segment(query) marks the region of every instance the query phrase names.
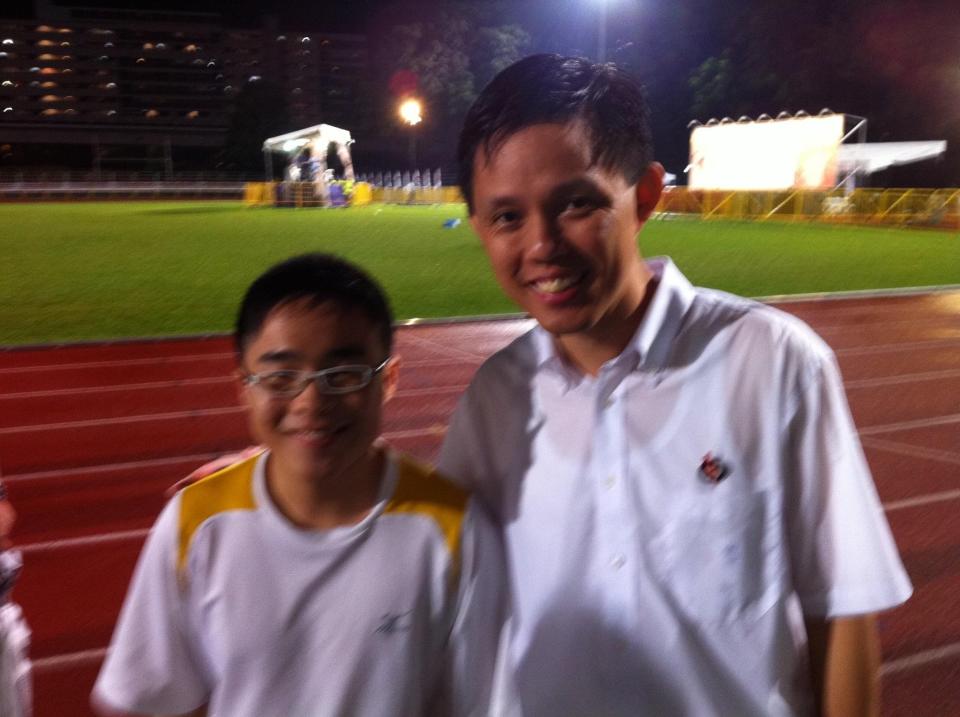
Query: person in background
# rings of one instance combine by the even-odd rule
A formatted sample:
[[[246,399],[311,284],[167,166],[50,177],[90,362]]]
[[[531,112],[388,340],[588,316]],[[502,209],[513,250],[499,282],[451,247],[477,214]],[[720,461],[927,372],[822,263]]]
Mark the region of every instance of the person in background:
[[[22,555],[13,546],[11,535],[16,519],[16,513],[9,500],[5,485],[0,478],[0,715],[12,717],[29,717],[32,713],[32,670],[29,658],[29,650],[31,633],[23,617],[21,607],[12,601],[12,591],[22,568]]]

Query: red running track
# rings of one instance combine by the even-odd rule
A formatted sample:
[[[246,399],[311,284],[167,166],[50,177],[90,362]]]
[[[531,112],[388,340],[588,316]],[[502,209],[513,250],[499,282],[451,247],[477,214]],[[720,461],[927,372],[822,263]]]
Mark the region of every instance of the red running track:
[[[25,554],[26,568],[15,595],[32,625],[37,717],[86,717],[88,692],[101,661],[145,533],[163,504],[163,489],[207,458],[248,444],[230,375],[234,364],[228,340],[212,338],[0,351],[0,466],[20,516],[15,537]],[[812,324],[837,352],[855,418],[889,518],[917,592],[907,605],[882,616],[884,716],[960,715],[960,549],[960,521],[954,520],[960,499],[960,291],[926,295],[798,302],[781,306]],[[401,391],[387,409],[385,433],[396,446],[428,460],[435,458],[449,413],[480,361],[531,325],[524,320],[402,327],[398,334],[398,353],[402,356]]]

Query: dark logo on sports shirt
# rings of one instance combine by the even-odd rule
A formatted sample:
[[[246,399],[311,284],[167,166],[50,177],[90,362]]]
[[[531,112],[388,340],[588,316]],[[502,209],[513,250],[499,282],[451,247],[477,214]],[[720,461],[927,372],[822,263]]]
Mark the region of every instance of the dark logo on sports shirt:
[[[729,475],[732,469],[718,457],[714,457],[711,453],[707,453],[703,458],[699,468],[700,474],[710,483],[717,484]]]
[[[386,613],[381,616],[381,623],[374,632],[378,634],[389,634],[410,631],[413,626],[412,610],[402,613]]]

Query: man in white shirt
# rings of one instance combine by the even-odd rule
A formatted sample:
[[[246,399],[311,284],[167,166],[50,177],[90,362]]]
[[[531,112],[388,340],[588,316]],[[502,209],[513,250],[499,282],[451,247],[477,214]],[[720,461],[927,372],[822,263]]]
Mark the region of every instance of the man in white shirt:
[[[541,54],[509,66],[489,84],[468,113],[460,142],[461,190],[502,290],[540,324],[483,364],[456,410],[442,450],[439,468],[479,493],[502,524],[513,599],[510,657],[519,710],[526,717],[661,715],[869,715],[878,713],[877,678],[879,648],[872,614],[905,601],[911,590],[877,498],[848,409],[835,360],[829,348],[804,324],[774,309],[721,293],[694,288],[668,260],[643,262],[635,240],[661,194],[663,168],[653,160],[645,102],[637,83],[613,66]]]
[[[94,703],[102,713],[221,715],[225,717],[362,717],[487,714],[503,611],[500,538],[480,507],[464,492],[428,469],[393,453],[378,441],[382,408],[397,383],[397,361],[391,357],[392,323],[389,307],[377,284],[357,268],[329,255],[309,254],[284,261],[256,279],[243,299],[236,328],[238,386],[253,434],[267,450],[177,492],[164,509],[146,542],[94,693]]]

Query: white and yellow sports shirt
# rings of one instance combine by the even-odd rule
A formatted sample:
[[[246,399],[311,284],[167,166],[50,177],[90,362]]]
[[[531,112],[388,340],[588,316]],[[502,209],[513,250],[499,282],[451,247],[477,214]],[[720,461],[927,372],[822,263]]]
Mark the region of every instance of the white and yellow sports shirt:
[[[226,717],[287,717],[487,714],[504,601],[502,559],[498,533],[468,495],[428,469],[392,454],[387,462],[380,499],[369,515],[356,525],[324,531],[299,530],[280,513],[267,494],[265,479],[266,453],[215,474],[181,491],[163,510],[143,549],[105,663],[93,691],[97,702],[134,713],[184,713],[208,703],[208,714]]]

